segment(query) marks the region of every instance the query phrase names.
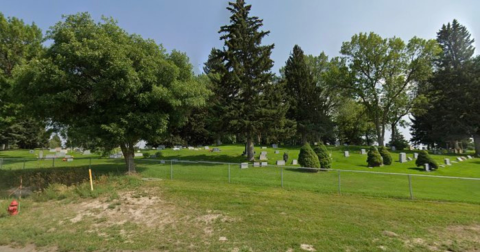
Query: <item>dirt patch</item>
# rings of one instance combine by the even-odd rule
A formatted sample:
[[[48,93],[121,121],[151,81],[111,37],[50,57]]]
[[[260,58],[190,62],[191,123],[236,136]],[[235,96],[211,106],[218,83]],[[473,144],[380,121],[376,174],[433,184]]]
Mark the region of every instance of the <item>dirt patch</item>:
[[[38,248],[34,245],[33,244],[29,244],[23,247],[9,246],[0,246],[0,251],[5,252],[53,252],[57,251],[57,248]]]
[[[70,220],[72,223],[76,223],[88,218],[93,218],[99,220],[95,225],[99,227],[115,225],[120,225],[129,222],[153,228],[161,228],[176,221],[175,214],[175,206],[161,199],[157,196],[152,196],[147,193],[145,194],[139,195],[132,192],[119,192],[119,199],[111,201],[106,201],[106,199],[97,199],[82,203],[74,207],[78,214]]]
[[[312,246],[314,245],[302,244],[301,243],[300,248],[303,250],[313,252],[317,250]]]

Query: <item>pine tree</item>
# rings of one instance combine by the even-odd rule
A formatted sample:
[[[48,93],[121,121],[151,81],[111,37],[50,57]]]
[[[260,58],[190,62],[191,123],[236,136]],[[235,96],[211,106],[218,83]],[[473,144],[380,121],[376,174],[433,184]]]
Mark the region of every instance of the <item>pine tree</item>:
[[[379,148],[379,152],[383,160],[383,164],[386,165],[391,165],[392,163],[392,158],[390,153],[386,147],[382,146],[380,147]]]
[[[270,57],[274,45],[262,45],[262,39],[269,34],[269,31],[261,31],[263,20],[250,15],[251,5],[247,5],[244,0],[238,0],[230,4],[227,8],[231,13],[230,24],[221,27],[220,31],[221,35],[220,39],[224,41],[224,48],[217,54],[224,66],[218,70],[221,85],[217,90],[221,96],[220,100],[223,110],[222,121],[230,122],[226,128],[232,133],[239,134],[245,136],[247,144],[247,156],[249,161],[254,160],[254,139],[261,135],[268,125],[283,121],[285,109],[277,109],[285,104],[271,102],[271,94],[274,76],[271,72],[274,63]]]
[[[326,132],[323,123],[329,121],[325,113],[326,109],[323,108],[323,102],[320,88],[318,88],[313,75],[307,64],[305,55],[301,48],[297,45],[295,45],[291,54],[287,61],[284,69],[286,84],[286,89],[289,94],[289,98],[290,107],[287,113],[287,118],[297,121],[297,132],[301,137],[303,143],[322,135]]]
[[[302,167],[311,168],[321,168],[320,165],[319,159],[317,155],[311,147],[309,143],[305,143],[300,150],[298,161],[299,163]],[[309,169],[305,171],[313,172],[317,172],[318,170]]]
[[[319,143],[318,145],[314,147],[314,151],[318,157],[320,164],[321,168],[331,168],[331,158],[326,147],[323,143]]]
[[[428,153],[427,151],[421,151],[416,161],[416,163],[417,167],[424,166],[425,166],[426,163],[428,163],[431,169],[438,169],[438,165],[436,161],[433,159],[431,157]]]
[[[369,167],[378,167],[382,165],[382,158],[376,147],[372,146],[369,151],[368,154],[367,162]]]

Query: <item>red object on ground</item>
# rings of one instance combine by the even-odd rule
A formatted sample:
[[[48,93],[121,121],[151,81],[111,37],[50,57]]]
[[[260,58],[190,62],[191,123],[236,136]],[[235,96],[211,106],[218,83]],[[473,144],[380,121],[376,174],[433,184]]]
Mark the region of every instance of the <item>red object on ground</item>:
[[[12,215],[17,215],[18,213],[18,202],[15,200],[13,200],[7,210],[8,210],[9,214]]]

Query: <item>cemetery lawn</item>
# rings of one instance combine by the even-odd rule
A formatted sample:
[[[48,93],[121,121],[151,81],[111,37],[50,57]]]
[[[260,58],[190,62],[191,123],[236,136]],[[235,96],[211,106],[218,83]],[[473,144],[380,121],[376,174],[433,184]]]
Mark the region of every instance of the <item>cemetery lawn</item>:
[[[21,201],[21,214],[11,218],[2,211],[0,215],[0,251],[9,247],[46,249],[52,251],[251,251],[305,251],[310,248],[322,251],[477,251],[480,247],[480,208],[478,204],[447,202],[419,201],[351,195],[341,195],[299,190],[287,190],[276,187],[177,180],[143,181],[138,176],[121,176],[98,179],[94,194],[88,194],[89,184],[75,187],[54,186],[42,193],[34,195]],[[5,209],[11,199],[2,198],[0,202],[0,209]]]

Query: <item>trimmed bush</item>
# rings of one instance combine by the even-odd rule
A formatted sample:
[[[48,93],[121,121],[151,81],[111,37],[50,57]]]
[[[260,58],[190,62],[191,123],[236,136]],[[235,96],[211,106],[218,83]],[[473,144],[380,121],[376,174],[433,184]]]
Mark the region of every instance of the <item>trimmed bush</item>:
[[[149,158],[150,157],[150,153],[143,153],[143,157],[145,158]]]
[[[426,150],[420,152],[416,161],[417,168],[418,167],[424,166],[427,162],[429,165],[430,169],[438,169],[438,165],[436,161],[432,159]]]
[[[376,147],[372,146],[369,151],[368,154],[367,162],[369,167],[378,167],[382,165],[382,158]]]
[[[159,151],[155,153],[155,155],[158,159],[159,158],[162,156],[162,152]]]
[[[383,164],[386,165],[391,165],[392,163],[392,158],[390,153],[386,147],[382,146],[380,147],[379,148],[379,152],[381,156],[383,159]]]
[[[320,164],[319,159],[315,152],[314,151],[308,143],[306,143],[300,150],[298,161],[299,163],[302,167],[315,168],[320,168]],[[307,170],[312,172],[316,172],[316,170]]]
[[[331,159],[329,155],[328,151],[326,147],[323,143],[319,143],[319,145],[314,147],[314,151],[318,157],[320,164],[321,168],[331,168]]]

